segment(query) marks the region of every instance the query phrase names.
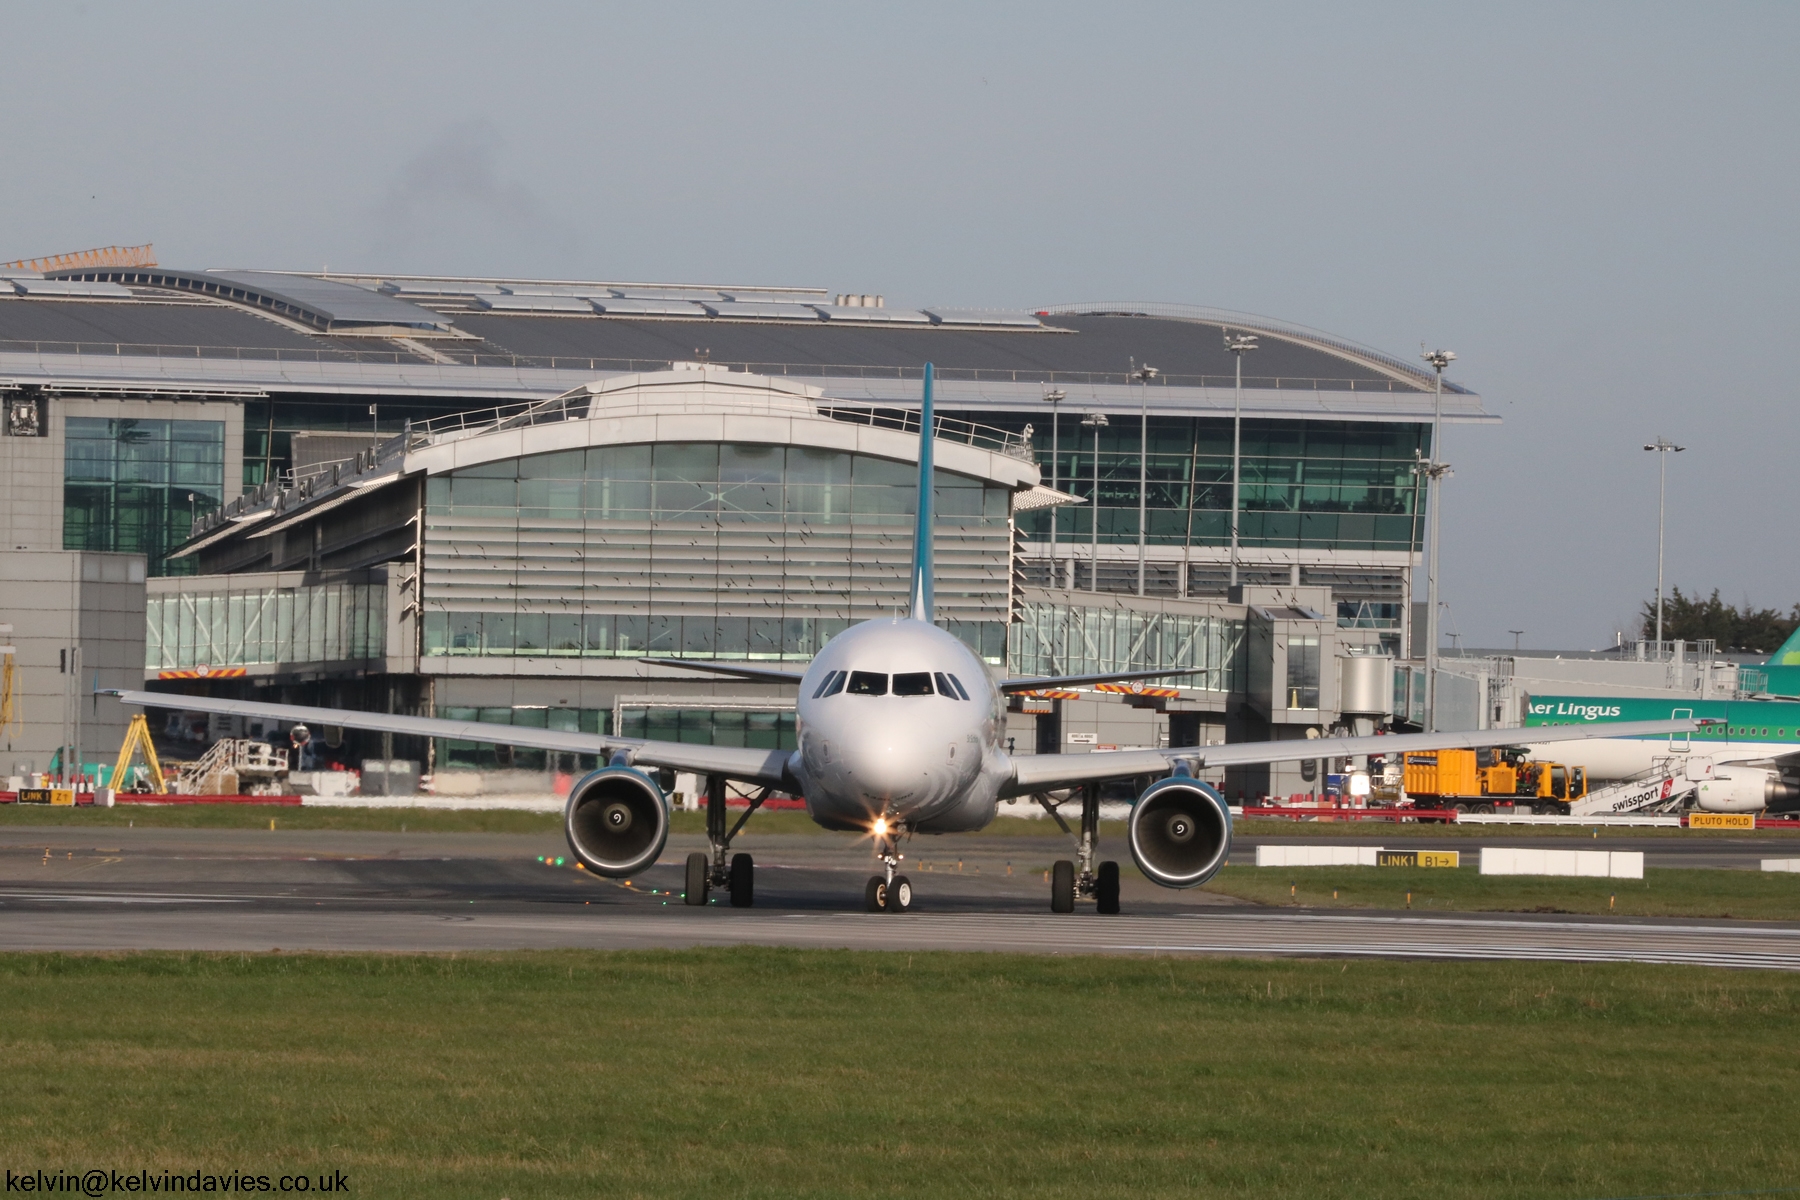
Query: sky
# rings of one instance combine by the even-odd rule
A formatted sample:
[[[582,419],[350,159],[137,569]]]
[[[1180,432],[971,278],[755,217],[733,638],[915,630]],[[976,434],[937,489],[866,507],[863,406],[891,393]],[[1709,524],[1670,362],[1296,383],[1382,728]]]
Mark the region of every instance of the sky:
[[[1027,307],[1095,300],[1176,301],[1280,317],[1409,357],[1424,343],[1458,353],[1448,377],[1478,391],[1503,424],[1448,429],[1441,584],[1447,629],[1468,646],[1597,647],[1631,634],[1656,577],[1658,435],[1687,447],[1669,460],[1666,546],[1669,585],[1783,610],[1800,601],[1800,556],[1750,534],[1779,530],[1795,430],[1793,358],[1800,319],[1800,6],[1779,4],[662,4],[37,4],[0,0],[10,45],[0,110],[7,185],[0,203],[0,259],[151,241],[162,264],[809,286],[886,295],[889,303]]]

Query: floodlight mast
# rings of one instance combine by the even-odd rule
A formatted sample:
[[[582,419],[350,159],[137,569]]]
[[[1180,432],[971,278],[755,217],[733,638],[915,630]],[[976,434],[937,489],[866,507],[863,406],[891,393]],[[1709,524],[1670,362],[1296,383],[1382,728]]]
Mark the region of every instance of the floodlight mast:
[[[1235,588],[1239,583],[1239,517],[1241,482],[1241,403],[1243,355],[1257,349],[1258,335],[1236,334],[1224,330],[1224,346],[1234,356],[1235,368],[1231,511],[1230,516],[1229,585]]]
[[[1439,349],[1423,353],[1421,357],[1435,370],[1434,417],[1429,464],[1425,470],[1428,482],[1427,637],[1425,732],[1436,732],[1436,714],[1435,707],[1439,656],[1438,569],[1441,481],[1449,466],[1441,461],[1442,387],[1443,372],[1456,357],[1455,352]]]
[[[1100,430],[1110,424],[1104,412],[1095,411],[1088,414],[1082,419],[1082,425],[1093,430],[1094,446],[1093,486],[1089,500],[1091,510],[1091,528],[1092,546],[1090,554],[1090,591],[1098,593],[1098,553],[1099,483],[1100,479],[1099,448]]]
[[[1140,435],[1140,469],[1139,492],[1137,580],[1136,593],[1139,597],[1146,595],[1146,533],[1147,511],[1147,386],[1159,373],[1157,369],[1148,365],[1138,366],[1133,358],[1131,376],[1139,382],[1141,388]]]
[[[1658,648],[1657,653],[1661,656],[1664,630],[1664,552],[1666,475],[1667,455],[1671,452],[1683,452],[1685,447],[1676,445],[1659,435],[1656,441],[1643,447],[1645,451],[1659,453],[1659,502],[1657,576],[1655,608],[1655,639]]]
[[[1067,397],[1064,391],[1052,388],[1044,393],[1043,400],[1052,406],[1052,490],[1060,490],[1059,475],[1059,403]],[[1057,586],[1060,569],[1057,544],[1058,540],[1057,524],[1059,516],[1057,505],[1050,505],[1049,555],[1051,567],[1050,584],[1053,588]]]

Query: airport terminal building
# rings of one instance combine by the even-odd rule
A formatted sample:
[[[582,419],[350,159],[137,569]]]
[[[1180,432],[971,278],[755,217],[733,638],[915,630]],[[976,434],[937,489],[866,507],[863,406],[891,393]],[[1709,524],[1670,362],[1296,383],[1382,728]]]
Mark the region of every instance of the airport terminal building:
[[[1022,312],[890,308],[877,297],[792,289],[136,269],[84,268],[0,280],[1,458],[10,548],[144,563],[113,573],[143,589],[143,671],[100,681],[566,728],[770,746],[792,741],[792,691],[643,663],[645,657],[802,663],[846,624],[898,612],[905,599],[922,365],[937,364],[938,615],[999,673],[1024,676],[1180,665],[1195,671],[1166,685],[1023,696],[1009,726],[1015,752],[1301,736],[1338,721],[1337,659],[1352,652],[1408,657],[1424,514],[1414,463],[1429,450],[1435,383],[1428,370],[1321,333],[1261,318],[1169,306],[1095,303]],[[545,766],[540,755],[453,743],[409,748],[445,777]],[[30,708],[8,763],[69,740],[49,699]],[[1236,790],[1282,794],[1318,787],[1316,766],[1246,772]],[[57,635],[19,638],[22,674],[55,672]],[[1446,422],[1492,422],[1477,395],[1445,382]],[[0,578],[0,623],[30,606],[27,583]],[[89,747],[117,747],[116,716],[93,713]],[[1238,382],[1226,334],[1256,335]],[[1397,712],[1419,715],[1405,671],[1397,674]],[[349,745],[345,758],[390,757],[384,745]]]

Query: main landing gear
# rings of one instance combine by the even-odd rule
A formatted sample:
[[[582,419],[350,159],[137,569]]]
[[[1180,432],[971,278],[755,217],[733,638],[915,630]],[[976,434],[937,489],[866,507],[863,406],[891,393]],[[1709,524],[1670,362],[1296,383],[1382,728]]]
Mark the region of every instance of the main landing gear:
[[[1096,872],[1094,861],[1098,853],[1099,783],[1088,783],[1083,786],[1081,794],[1081,825],[1079,836],[1065,822],[1054,804],[1042,793],[1035,798],[1066,834],[1075,839],[1077,860],[1056,860],[1051,869],[1051,910],[1055,913],[1073,913],[1077,896],[1094,899],[1098,914],[1114,915],[1120,912],[1120,875],[1117,861],[1101,861]]]
[[[752,907],[754,900],[754,866],[752,856],[746,853],[730,854],[731,842],[751,816],[771,794],[772,789],[765,787],[752,797],[748,808],[727,831],[726,780],[721,776],[707,776],[707,832],[712,853],[694,851],[686,859],[684,901],[689,906],[705,906],[712,887],[728,888],[731,906],[743,908]]]
[[[906,875],[896,874],[901,857],[897,854],[896,837],[900,831],[885,818],[877,820],[874,832],[876,840],[876,855],[884,863],[884,873],[870,877],[865,888],[865,909],[870,912],[884,911],[898,913],[909,911],[913,902],[913,888]]]

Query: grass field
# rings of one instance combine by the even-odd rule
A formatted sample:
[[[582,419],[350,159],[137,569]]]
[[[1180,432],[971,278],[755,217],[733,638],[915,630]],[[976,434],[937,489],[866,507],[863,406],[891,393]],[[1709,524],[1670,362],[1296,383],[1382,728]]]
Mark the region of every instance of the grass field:
[[[1643,880],[1523,876],[1482,876],[1473,863],[1457,869],[1341,867],[1261,868],[1250,865],[1228,865],[1202,889],[1277,906],[1398,909],[1409,907],[1423,911],[1490,911],[1702,917],[1784,921],[1800,920],[1800,875],[1717,869],[1650,869]]]
[[[266,828],[273,818],[278,828],[389,831],[498,832],[554,832],[561,829],[561,814],[494,810],[437,810],[422,808],[321,808],[268,805],[124,805],[111,808],[0,804],[0,827],[23,825],[143,826],[177,828]],[[1234,822],[1234,837],[1300,839],[1354,837],[1391,841],[1401,839],[1594,838],[1592,828],[1560,826],[1472,826],[1378,822],[1299,822],[1259,819]],[[1692,830],[1652,827],[1621,827],[1607,833],[1635,837],[1800,839],[1800,830]],[[745,834],[824,834],[804,813],[792,809],[758,812],[745,827]],[[1047,819],[1003,817],[975,836],[1057,836],[1056,826]],[[678,811],[672,815],[672,832],[700,834],[706,830],[703,813]],[[1124,837],[1124,821],[1102,822],[1103,837]]]
[[[229,804],[129,805],[106,808],[0,804],[0,828],[27,826],[55,826],[226,829],[267,829],[273,819],[278,829],[377,831],[469,832],[558,833],[562,828],[562,814],[499,810],[455,810],[312,807],[271,805]]]
[[[561,812],[539,813],[510,810],[452,810],[417,808],[318,807],[240,804],[123,805],[112,808],[0,804],[0,830],[10,826],[59,826],[266,829],[272,819],[280,829],[441,832],[560,832],[564,821]],[[741,836],[788,834],[829,834],[798,810],[770,810],[754,814]],[[1060,836],[1052,821],[1002,817],[975,836]],[[684,834],[705,834],[704,813],[677,811],[672,814],[671,832]],[[1103,834],[1123,836],[1124,822],[1106,822]],[[741,810],[732,810],[733,822]]]
[[[1787,1133],[1800,1098],[1800,1056],[1780,1051],[1800,1014],[1794,980],[1784,975],[1668,967],[1123,959],[735,950],[446,957],[0,956],[0,999],[6,1009],[3,1167],[346,1172],[354,1195],[411,1197],[854,1196],[1632,1197],[1781,1188],[1800,1178],[1800,1144]]]
[[[1698,839],[1751,837],[1779,840],[1800,838],[1800,829],[1764,828],[1749,830],[1693,829],[1662,826],[1588,826],[1504,824],[1457,824],[1375,821],[1295,821],[1262,818],[1235,820],[1234,837],[1307,839],[1349,837],[1383,840],[1419,838],[1442,839],[1594,838],[1597,828],[1601,836]]]

